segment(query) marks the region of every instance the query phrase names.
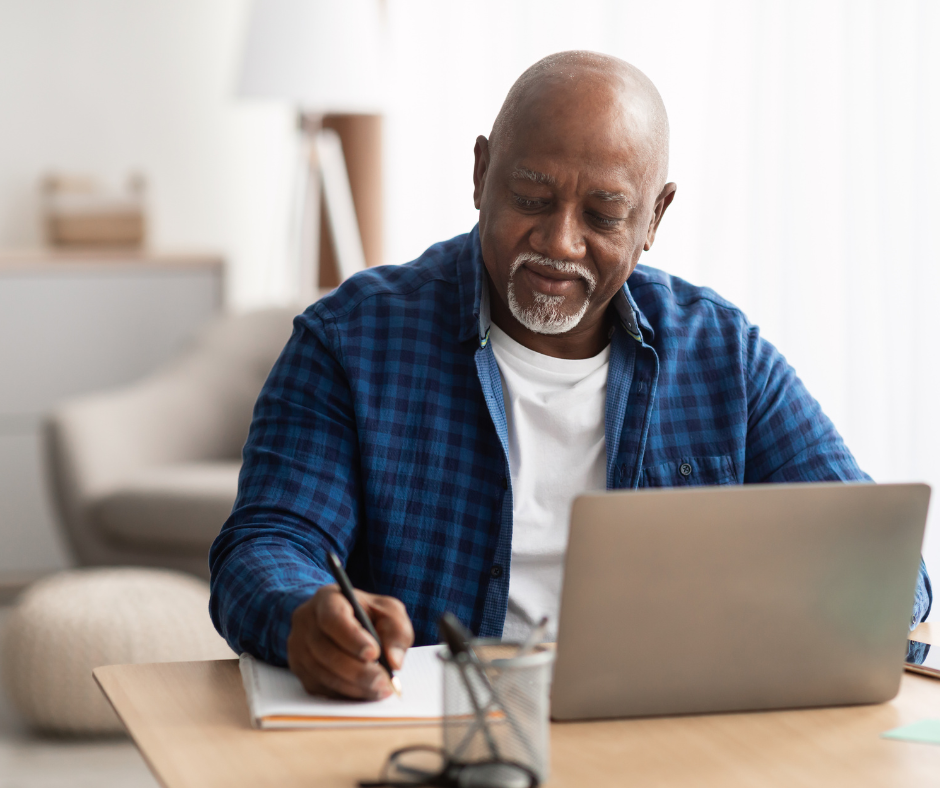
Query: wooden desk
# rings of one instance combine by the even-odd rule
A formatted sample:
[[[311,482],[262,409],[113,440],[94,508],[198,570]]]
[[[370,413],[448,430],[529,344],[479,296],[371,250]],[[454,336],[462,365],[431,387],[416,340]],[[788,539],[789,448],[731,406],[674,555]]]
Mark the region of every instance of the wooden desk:
[[[879,739],[881,732],[928,717],[940,718],[940,681],[905,673],[898,698],[882,705],[795,711],[712,715],[552,725],[552,775],[548,786],[713,786],[718,787],[873,786],[921,788],[940,785],[940,747]],[[340,731],[252,731],[236,660],[220,661],[99,667],[94,675],[158,779],[168,788],[239,788],[334,786],[348,788],[361,778],[376,778],[387,754],[396,747],[422,742],[439,743],[437,727]],[[931,640],[926,626],[916,633],[920,640]]]

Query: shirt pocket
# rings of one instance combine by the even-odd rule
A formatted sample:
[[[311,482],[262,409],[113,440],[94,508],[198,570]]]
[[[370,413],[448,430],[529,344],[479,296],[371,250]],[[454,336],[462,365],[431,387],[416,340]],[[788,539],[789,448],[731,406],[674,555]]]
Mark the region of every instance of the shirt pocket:
[[[726,485],[737,483],[730,455],[720,456],[685,457],[644,468],[639,487],[664,487]]]

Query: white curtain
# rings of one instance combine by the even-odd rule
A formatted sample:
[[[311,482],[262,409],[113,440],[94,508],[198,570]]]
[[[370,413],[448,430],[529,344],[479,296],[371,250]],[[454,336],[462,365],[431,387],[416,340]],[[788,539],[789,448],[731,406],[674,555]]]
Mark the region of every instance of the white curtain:
[[[523,69],[546,53],[584,47],[620,56],[644,70],[659,87],[670,114],[672,133],[671,177],[680,188],[646,263],[712,288],[739,305],[788,358],[837,425],[864,468],[879,481],[924,480],[940,484],[940,416],[938,410],[940,306],[940,4],[934,0],[824,0],[640,2],[621,0],[455,2],[388,0],[391,90],[387,120],[387,260],[394,263],[412,259],[430,244],[469,229],[477,219],[472,204],[472,149],[476,134],[487,134],[507,88]],[[935,516],[925,549],[928,564],[940,582],[940,516]]]

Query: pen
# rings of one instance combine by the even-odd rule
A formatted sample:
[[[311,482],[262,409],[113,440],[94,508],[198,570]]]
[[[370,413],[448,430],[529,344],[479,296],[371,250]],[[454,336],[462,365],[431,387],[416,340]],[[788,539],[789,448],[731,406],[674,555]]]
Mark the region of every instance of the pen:
[[[376,641],[380,648],[379,663],[388,673],[392,687],[396,694],[401,697],[401,682],[394,674],[381,641],[369,617],[365,614],[356,597],[350,581],[338,557],[330,550],[327,555],[328,566],[343,595],[352,606],[356,619]]]

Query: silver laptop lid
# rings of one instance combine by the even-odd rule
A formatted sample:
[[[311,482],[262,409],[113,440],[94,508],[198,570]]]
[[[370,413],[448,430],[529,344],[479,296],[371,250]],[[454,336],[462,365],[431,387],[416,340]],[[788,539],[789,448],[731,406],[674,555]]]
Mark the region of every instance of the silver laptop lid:
[[[560,612],[557,656],[552,689],[552,718],[577,719],[885,702],[898,692],[930,493],[927,484],[888,485],[827,483],[696,488],[599,493],[580,496],[573,505]]]

